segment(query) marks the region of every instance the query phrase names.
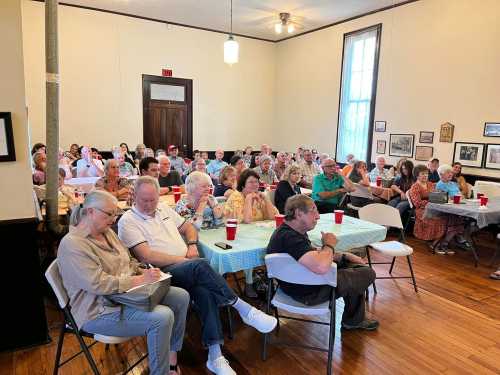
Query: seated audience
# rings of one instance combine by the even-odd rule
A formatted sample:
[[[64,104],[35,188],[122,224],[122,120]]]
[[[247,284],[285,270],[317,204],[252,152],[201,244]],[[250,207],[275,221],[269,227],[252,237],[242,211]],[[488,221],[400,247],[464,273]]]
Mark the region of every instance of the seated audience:
[[[184,184],[180,175],[178,171],[171,168],[171,163],[169,158],[165,155],[161,155],[158,159],[159,165],[159,174],[158,179],[161,190],[164,189],[169,191],[164,191],[163,194],[170,193],[172,190],[172,186],[178,186],[181,188],[181,192],[184,193]]]
[[[70,163],[76,162],[77,160],[81,158],[81,156],[79,150],[79,145],[75,143],[70,146],[70,150],[69,151],[65,153],[65,155],[70,161]]]
[[[134,169],[136,167],[135,162],[133,157],[132,154],[131,154],[128,146],[127,143],[122,142],[121,144],[120,142],[120,147],[122,155],[124,158],[125,162],[129,163]]]
[[[271,185],[278,182],[278,180],[274,171],[271,167],[272,161],[271,157],[267,155],[260,155],[260,165],[252,169],[260,176],[259,181],[268,185]]]
[[[187,168],[187,166],[182,157],[178,156],[179,150],[178,152],[178,147],[175,145],[170,145],[168,148],[168,153],[171,165],[171,169],[175,170],[182,176]]]
[[[351,182],[368,188],[369,194],[371,194],[370,181],[367,169],[367,164],[363,161],[355,161],[352,167],[352,169],[348,176],[348,178]],[[363,207],[367,205],[375,202],[375,200],[370,198],[361,196],[351,195],[350,198],[351,203],[356,207]]]
[[[322,165],[323,173],[319,174],[314,177],[312,189],[312,197],[316,204],[320,213],[324,213],[333,212],[337,207],[343,195],[347,192],[355,191],[352,183],[337,170],[337,166],[335,160],[328,158],[324,160]]]
[[[76,206],[71,217],[71,231],[61,240],[57,257],[63,284],[69,295],[71,310],[79,329],[89,333],[113,336],[147,336],[149,369],[151,375],[178,375],[177,362],[177,352],[181,350],[184,337],[186,315],[189,303],[189,294],[181,288],[170,287],[169,292],[151,312],[142,311],[125,305],[110,304],[105,297],[113,294],[126,292],[130,288],[154,282],[160,278],[160,272],[158,268],[145,269],[139,268],[139,262],[131,256],[127,248],[123,245],[110,227],[115,221],[117,213],[117,202],[114,197],[103,191],[92,191],[86,198],[82,206]]]
[[[181,216],[186,219],[198,229],[207,229],[216,227],[223,223],[223,206],[217,202],[213,195],[209,193],[212,186],[211,177],[204,173],[195,171],[190,174],[186,180],[186,189],[187,195],[183,197],[177,202],[175,210]]]
[[[158,160],[152,157],[146,157],[141,160],[139,166],[140,172],[142,176],[150,176],[158,180],[160,176],[160,169]],[[172,191],[171,185],[169,186],[160,187],[160,195],[165,195],[171,193]],[[164,171],[168,171],[167,175],[171,172],[178,173],[175,171],[171,171],[169,163],[167,167],[165,161],[163,167]],[[181,184],[180,187],[182,193],[184,193],[184,185]],[[166,157],[168,159],[164,154],[162,158]]]
[[[116,160],[119,167],[119,173],[121,177],[129,177],[135,175],[135,164],[129,164],[131,163],[125,161],[125,158],[121,149],[121,148],[117,147],[113,147],[112,150],[113,158]]]
[[[220,172],[224,167],[228,165],[225,161],[223,161],[224,154],[224,150],[223,150],[219,148],[215,152],[215,159],[211,161],[210,162],[207,166],[207,172],[210,176],[214,182],[217,182],[219,177]]]
[[[288,198],[297,194],[301,194],[300,188],[298,184],[301,179],[301,168],[297,165],[293,164],[287,167],[282,175],[282,179],[279,183],[275,192],[274,201],[275,205],[282,215],[284,211],[285,204]]]
[[[83,146],[81,149],[81,158],[77,162],[77,177],[100,177],[104,176],[104,168],[101,160],[96,159],[92,157],[92,152],[89,146]]]
[[[404,158],[399,159],[397,163],[389,169],[389,175],[394,177],[395,178],[401,175],[400,173],[401,169],[401,165],[404,164],[402,163],[408,159]]]
[[[348,177],[351,172],[353,168],[353,166],[356,161],[356,160],[353,154],[348,154],[346,157],[346,163],[344,167],[342,168],[341,173],[346,177]]]
[[[435,158],[431,158],[433,159],[430,159],[427,166],[429,170],[429,174],[428,181],[433,183],[437,183],[440,179],[437,169],[439,168],[439,159]]]
[[[453,172],[453,181],[456,182],[462,195],[465,199],[470,197],[472,192],[470,188],[462,174],[462,165],[460,162],[456,162],[452,164]]]
[[[335,247],[337,240],[333,233],[322,233],[322,244],[321,248],[315,248],[308,237],[307,232],[315,228],[317,222],[320,217],[313,200],[305,195],[297,195],[289,198],[285,206],[285,223],[274,231],[267,248],[267,254],[280,253],[286,253],[290,255],[299,263],[314,273],[323,274],[330,272],[333,262],[337,263],[337,275],[336,298],[343,297],[345,305],[342,317],[342,328],[346,330],[376,330],[380,324],[375,320],[367,319],[365,315],[365,291],[373,282],[376,276],[375,271],[369,267],[361,267],[351,268],[347,264],[361,265],[365,263],[363,259],[351,253],[335,253]],[[329,301],[332,290],[330,285],[308,285],[296,284],[280,281],[278,286],[289,296],[301,303],[312,306]]]
[[[72,170],[71,163],[70,159],[65,156],[65,152],[61,149],[59,149],[58,156],[58,164],[59,168],[62,168],[65,172],[65,178],[67,179],[71,179],[72,177]]]
[[[410,189],[414,182],[413,171],[414,167],[412,162],[408,160],[404,160],[401,164],[399,174],[396,178],[391,188],[398,195],[391,199],[388,203],[391,206],[397,209],[402,217],[407,213],[410,207],[406,194],[409,189]]]
[[[281,152],[278,152],[276,158],[273,168],[274,171],[277,179],[281,180],[283,175],[287,167],[287,161],[286,163],[285,153]]]
[[[429,194],[434,190],[435,184],[429,181],[428,182],[429,170],[425,165],[418,165],[414,167],[413,175],[416,181],[408,191],[407,196],[411,201],[415,209],[416,220],[414,227],[414,236],[419,239],[429,241],[429,246],[437,253],[441,255],[454,254],[448,247],[449,242],[457,235],[463,234],[463,221],[455,215],[441,216],[436,216],[429,218],[424,218],[425,208],[429,201]],[[469,246],[464,242],[463,247]]]
[[[377,156],[375,164],[376,164],[374,169],[369,173],[369,177],[371,182],[376,182],[377,178],[377,177],[381,177],[383,179],[389,179],[393,177],[390,173],[389,170],[384,168],[385,166],[385,158],[382,156]]]
[[[140,162],[146,155],[145,156],[146,146],[143,144],[139,144],[136,146],[135,153],[135,157],[134,162],[136,166],[138,166]]]
[[[35,144],[34,144],[31,150],[31,153],[32,157],[35,153],[40,152],[47,154],[46,153],[46,146],[42,143],[37,143]]]
[[[44,151],[39,151],[34,153],[32,157],[33,159],[34,169],[32,177],[33,183],[35,185],[44,185],[46,182],[46,177],[47,157]]]
[[[129,197],[131,187],[128,179],[124,177],[120,177],[120,171],[119,162],[115,159],[108,159],[105,165],[105,176],[96,181],[95,188],[105,190],[110,193],[119,200],[127,200]]]
[[[251,146],[247,146],[244,150],[244,154],[242,157],[245,163],[247,168],[250,168],[251,163],[252,159],[252,152],[253,150]]]
[[[453,179],[453,169],[450,165],[444,164],[439,167],[437,171],[440,177],[440,181],[435,186],[436,190],[448,193],[448,199],[450,200],[456,195],[461,195],[461,193],[457,183]]]
[[[237,155],[235,155],[231,157],[230,162],[229,164],[233,167],[235,168],[236,176],[236,178],[238,178],[242,171],[246,169],[247,168],[245,163],[243,159],[239,156]]]
[[[172,285],[186,289],[192,298],[195,311],[199,314],[202,325],[202,343],[208,350],[207,369],[218,374],[235,374],[221,352],[223,341],[223,335],[219,312],[222,306],[232,306],[238,311],[244,323],[252,326],[261,332],[271,332],[277,324],[276,318],[267,315],[238,298],[222,277],[212,269],[207,261],[200,259],[197,246],[198,234],[194,226],[165,204],[159,203],[159,186],[156,180],[145,175],[136,181],[134,207],[124,214],[118,224],[119,237],[123,242],[142,262],[153,264],[172,275]]]
[[[303,151],[303,161],[299,163],[301,169],[302,179],[300,185],[305,188],[312,188],[313,179],[318,175],[322,173],[321,167],[314,163],[313,158],[312,152],[307,149]]]
[[[214,191],[214,196],[219,197],[224,196],[222,197],[228,198],[235,191],[236,187],[237,178],[236,173],[236,169],[231,166],[227,166],[220,172],[220,183],[215,186]]]
[[[195,164],[193,168],[193,170],[198,171],[203,173],[207,173],[206,160],[200,157],[196,162],[193,161]]]
[[[155,155],[154,150],[150,148],[146,148],[144,152],[144,156],[147,157],[153,157],[154,159]]]

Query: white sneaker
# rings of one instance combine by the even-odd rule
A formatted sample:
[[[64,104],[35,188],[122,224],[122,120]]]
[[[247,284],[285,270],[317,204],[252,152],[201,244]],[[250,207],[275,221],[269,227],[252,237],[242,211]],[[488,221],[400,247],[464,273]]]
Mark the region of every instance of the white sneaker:
[[[223,356],[219,357],[213,361],[208,360],[206,364],[207,368],[212,372],[218,375],[236,375],[236,373],[230,366],[228,360]]]
[[[275,328],[277,324],[277,320],[275,317],[268,315],[254,307],[252,307],[247,316],[242,318],[244,323],[253,327],[262,333],[266,333],[271,332]]]

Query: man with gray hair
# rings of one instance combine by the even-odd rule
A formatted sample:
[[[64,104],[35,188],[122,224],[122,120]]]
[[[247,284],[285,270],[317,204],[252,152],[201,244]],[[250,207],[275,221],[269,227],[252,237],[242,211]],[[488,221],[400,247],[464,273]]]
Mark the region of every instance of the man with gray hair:
[[[393,177],[389,171],[389,169],[385,169],[385,164],[386,162],[384,157],[380,155],[376,157],[375,168],[370,171],[369,176],[371,182],[376,182],[377,178],[377,177],[381,177],[383,179],[389,179]]]
[[[202,341],[209,351],[207,368],[217,374],[235,374],[221,352],[223,336],[219,312],[220,306],[231,306],[236,309],[245,323],[264,333],[272,331],[278,323],[276,319],[251,306],[236,296],[223,277],[214,271],[206,260],[199,258],[197,229],[164,203],[159,203],[159,186],[157,180],[149,176],[141,176],[136,182],[133,207],[123,215],[118,224],[118,234],[121,241],[132,250],[138,259],[145,263],[153,265],[172,275],[172,285],[185,289],[189,292],[196,310],[199,314],[202,322]]]
[[[273,169],[276,175],[277,179],[281,180],[281,178],[287,166],[286,157],[284,152],[278,152],[276,158],[276,160],[274,164]]]
[[[299,164],[303,178],[300,183],[302,187],[311,189],[313,181],[315,176],[321,173],[321,169],[319,165],[314,162],[313,158],[313,154],[311,150],[305,149],[303,152],[303,161]]]
[[[351,253],[335,253],[335,247],[337,240],[333,233],[322,233],[322,246],[318,248],[314,247],[309,239],[307,233],[315,228],[316,224],[320,217],[319,213],[313,200],[305,195],[295,195],[287,200],[285,207],[285,222],[274,231],[267,248],[267,254],[280,253],[286,253],[293,257],[296,261],[314,273],[323,274],[330,273],[332,262],[337,263],[337,278],[336,297],[344,298],[345,306],[342,318],[342,328],[348,330],[362,329],[367,330],[375,330],[379,325],[378,321],[365,318],[365,304],[364,291],[375,281],[376,274],[372,268],[361,266],[365,264],[363,259]],[[327,301],[331,298],[332,287],[327,285],[308,285],[296,284],[279,281],[279,285],[283,292],[301,303],[308,305],[316,305]],[[356,267],[349,267],[350,263]]]
[[[219,148],[215,152],[215,156],[216,158],[209,163],[207,167],[207,172],[210,176],[214,182],[218,182],[218,179],[221,171],[224,167],[228,165],[225,161],[223,161],[224,154],[224,150]]]

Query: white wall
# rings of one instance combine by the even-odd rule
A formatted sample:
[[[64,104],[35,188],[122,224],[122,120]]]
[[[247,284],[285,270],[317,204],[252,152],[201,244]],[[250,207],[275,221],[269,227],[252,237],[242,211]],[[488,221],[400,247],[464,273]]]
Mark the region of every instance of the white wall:
[[[483,138],[484,121],[500,121],[500,96],[497,91],[500,86],[500,26],[497,19],[500,12],[500,0],[422,0],[392,10],[378,13],[317,32],[277,44],[276,71],[276,87],[280,89],[276,97],[276,122],[280,124],[280,133],[287,134],[276,147],[291,149],[301,144],[317,146],[321,151],[333,153],[335,148],[342,52],[343,34],[380,23],[383,23],[375,119],[387,121],[387,133],[374,133],[374,158],[376,139],[387,139],[387,156],[390,133],[414,133],[418,142],[419,131],[434,131],[434,154],[444,162],[450,163],[453,155],[453,143],[439,143],[439,125],[447,121],[455,125],[454,141],[500,143],[494,138]],[[500,176],[499,172],[486,170],[466,169],[470,173]],[[388,158],[391,163],[397,158]]]
[[[275,44],[237,37],[240,44],[240,62],[231,67],[223,62],[223,42],[227,39],[226,35],[147,21],[64,6],[59,6],[59,18],[61,89],[60,141],[61,147],[69,147],[70,143],[92,144],[101,149],[107,149],[123,141],[133,147],[142,140],[142,74],[161,75],[161,68],[171,67],[176,77],[193,79],[193,148],[212,149],[219,147],[233,150],[249,144],[261,144],[274,122]],[[23,23],[26,70],[26,87],[32,131],[32,142],[44,141],[45,127],[44,46],[44,3],[23,0]]]
[[[25,102],[22,38],[21,23],[21,0],[1,0],[0,5],[0,44],[2,48],[0,76],[1,87],[0,94],[0,112],[11,112],[16,156],[16,162],[0,162],[0,175],[2,179],[0,186],[0,220],[22,219],[34,217],[34,204],[32,196],[32,188],[31,171],[28,148],[28,137]]]

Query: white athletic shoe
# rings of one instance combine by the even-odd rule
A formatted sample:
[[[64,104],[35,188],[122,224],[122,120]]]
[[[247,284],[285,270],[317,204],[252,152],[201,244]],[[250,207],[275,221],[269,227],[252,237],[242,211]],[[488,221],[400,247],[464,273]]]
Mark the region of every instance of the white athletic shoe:
[[[244,323],[253,327],[262,333],[268,333],[272,331],[276,327],[277,323],[277,319],[275,317],[268,315],[254,307],[252,307],[247,316],[242,318]]]
[[[213,361],[208,360],[206,364],[207,368],[212,372],[218,375],[236,375],[236,372],[230,367],[229,363],[225,357],[221,356],[219,357]]]

